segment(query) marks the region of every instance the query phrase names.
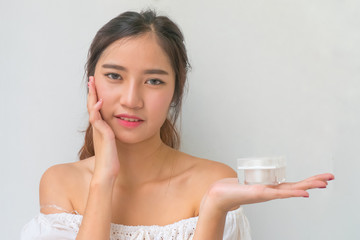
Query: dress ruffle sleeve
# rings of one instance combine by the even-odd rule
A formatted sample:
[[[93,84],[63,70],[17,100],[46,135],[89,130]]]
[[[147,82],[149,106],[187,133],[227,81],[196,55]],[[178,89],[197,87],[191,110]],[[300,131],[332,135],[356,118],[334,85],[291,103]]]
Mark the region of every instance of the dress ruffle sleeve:
[[[72,222],[72,224],[64,224],[64,219],[58,214],[50,214],[46,215],[40,214],[35,217],[22,228],[21,235],[21,240],[73,240],[77,237],[78,229],[80,223],[76,221]],[[69,213],[67,217],[68,219],[70,214]]]
[[[247,217],[244,215],[242,207],[239,208],[233,211],[228,212],[226,219],[223,237],[223,240],[251,240],[250,230],[250,226]]]
[[[46,214],[40,213],[24,226],[21,233],[21,240],[75,240],[82,221],[82,216],[68,213]],[[166,240],[170,239],[183,240],[189,240],[193,239],[197,223],[198,217],[194,217],[182,220],[175,223],[164,226],[129,226],[117,224],[111,224],[110,240]],[[224,231],[223,240],[251,240],[250,229],[247,218],[243,213],[243,208],[235,210],[227,213]]]

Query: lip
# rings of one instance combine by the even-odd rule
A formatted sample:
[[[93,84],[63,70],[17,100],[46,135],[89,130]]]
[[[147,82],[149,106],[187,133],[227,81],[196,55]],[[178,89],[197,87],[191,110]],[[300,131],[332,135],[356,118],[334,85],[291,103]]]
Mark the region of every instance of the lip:
[[[120,115],[115,115],[119,124],[127,128],[135,128],[142,124],[144,121],[144,120],[138,117],[133,115],[123,114],[118,114]],[[120,118],[128,118],[137,120],[139,121],[128,121]]]
[[[115,117],[120,118],[129,118],[143,121],[143,119],[141,119],[141,118],[134,115],[122,114],[118,114],[120,115],[115,115]]]

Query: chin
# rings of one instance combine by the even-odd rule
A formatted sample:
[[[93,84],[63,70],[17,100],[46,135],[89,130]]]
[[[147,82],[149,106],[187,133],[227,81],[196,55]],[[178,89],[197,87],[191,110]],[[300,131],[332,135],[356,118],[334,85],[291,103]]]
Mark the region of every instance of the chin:
[[[141,139],[133,137],[119,136],[115,136],[117,142],[124,144],[135,144],[143,141],[143,139]]]
[[[134,144],[143,143],[147,141],[151,141],[155,139],[155,135],[151,136],[152,137],[147,137],[142,134],[141,136],[134,134],[124,135],[126,134],[117,135],[116,133],[115,137],[118,142],[122,144]]]

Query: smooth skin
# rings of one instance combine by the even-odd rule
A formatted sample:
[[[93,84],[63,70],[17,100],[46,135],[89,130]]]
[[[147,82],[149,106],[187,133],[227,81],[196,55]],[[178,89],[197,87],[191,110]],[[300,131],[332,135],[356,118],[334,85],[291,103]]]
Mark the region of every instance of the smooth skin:
[[[237,208],[241,205],[268,201],[281,198],[300,197],[308,197],[306,190],[316,188],[325,188],[328,181],[334,179],[333,174],[322,174],[294,183],[284,183],[277,186],[251,185],[251,186],[238,184],[236,171],[224,164],[191,156],[166,146],[160,139],[160,128],[167,116],[174,90],[175,76],[168,57],[158,44],[155,34],[150,33],[140,36],[116,41],[105,49],[97,64],[94,75],[89,78],[89,90],[87,107],[89,114],[89,120],[92,125],[95,151],[95,156],[73,163],[55,165],[45,172],[40,183],[40,205],[55,204],[70,211],[77,210],[83,217],[77,239],[110,239],[110,222],[126,225],[166,225],[191,217],[199,216],[194,239],[199,240],[222,239],[226,213]],[[114,115],[125,114],[138,116],[143,120],[142,124],[134,129],[122,126]],[[53,208],[42,208],[41,212],[47,214],[62,212]]]

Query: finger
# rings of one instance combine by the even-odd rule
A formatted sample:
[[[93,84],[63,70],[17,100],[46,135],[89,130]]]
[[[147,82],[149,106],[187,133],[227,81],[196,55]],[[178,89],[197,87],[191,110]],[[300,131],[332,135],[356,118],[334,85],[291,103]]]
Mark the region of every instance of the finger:
[[[90,76],[89,79],[88,85],[89,89],[88,100],[88,104],[89,120],[92,124],[96,121],[98,120],[102,120],[101,113],[100,115],[100,110],[104,101],[101,99],[98,100],[95,84],[95,80],[93,76]]]
[[[103,99],[100,99],[98,102],[97,101],[93,107],[90,107],[89,114],[89,121],[92,125],[93,124],[98,120],[102,120],[102,118],[99,111],[100,111],[101,108],[103,103]]]
[[[284,183],[274,186],[269,186],[269,187],[281,189],[299,189],[297,188],[303,189],[318,188],[322,188],[327,187],[325,186],[329,184],[326,182],[334,179],[334,175],[330,173],[324,173],[326,174],[321,174],[313,176],[301,181],[292,183]]]
[[[299,190],[306,190],[316,188],[326,188],[327,184],[327,182],[325,181],[315,180],[307,181],[309,180],[305,180],[300,182],[294,183],[284,183],[277,186],[272,187],[275,188],[280,189]]]
[[[316,175],[306,179],[304,179],[310,181],[315,180],[326,181],[330,181],[334,179],[334,175],[330,173],[326,173],[322,174]]]
[[[98,101],[98,99],[95,84],[94,80],[95,81],[93,76],[90,76],[89,79],[88,85],[89,89],[87,105],[89,112],[93,105],[94,106]]]

